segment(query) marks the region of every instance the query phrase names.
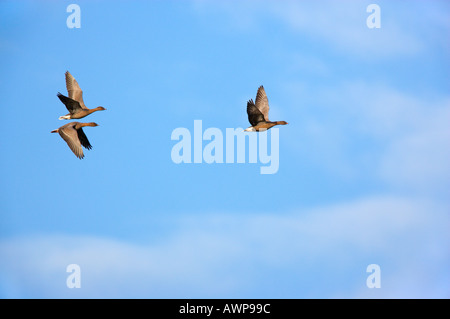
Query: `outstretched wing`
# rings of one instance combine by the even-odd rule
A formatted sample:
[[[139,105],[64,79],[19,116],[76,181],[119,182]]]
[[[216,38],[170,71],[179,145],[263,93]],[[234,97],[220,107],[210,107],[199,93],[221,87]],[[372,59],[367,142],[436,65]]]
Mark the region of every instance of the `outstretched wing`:
[[[79,102],[81,108],[86,109],[88,109],[87,108],[84,103],[82,95],[83,95],[83,93],[78,83],[75,79],[69,72],[70,71],[66,71],[65,76],[66,83],[66,87],[68,92],[69,98]]]
[[[58,94],[57,95],[60,100],[66,107],[68,111],[72,114],[73,114],[77,112],[82,109],[79,102],[70,98],[65,96],[58,92]]]
[[[82,159],[84,156],[80,141],[78,137],[78,134],[76,129],[71,125],[69,126],[63,127],[59,129],[59,133],[61,137],[65,140],[69,147],[72,151],[78,158]]]
[[[92,148],[92,147],[84,132],[82,128],[78,128],[80,129],[76,130],[78,134],[78,138],[82,146],[89,150]]]
[[[260,110],[256,107],[252,99],[247,102],[247,109],[248,119],[250,123],[252,126],[256,126],[258,123],[263,122],[265,121],[264,117]]]
[[[269,109],[269,104],[267,96],[263,86],[259,86],[256,97],[255,102],[256,107],[260,110],[263,115],[265,120],[269,122],[269,115],[268,117]]]

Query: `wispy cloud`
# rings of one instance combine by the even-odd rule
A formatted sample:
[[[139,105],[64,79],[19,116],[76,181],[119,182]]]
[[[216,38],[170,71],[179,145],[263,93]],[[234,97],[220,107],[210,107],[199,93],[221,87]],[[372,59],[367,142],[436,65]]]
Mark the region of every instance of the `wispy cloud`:
[[[287,85],[285,92],[288,100],[302,101],[303,107],[286,103],[290,115],[299,119],[298,127],[302,143],[297,143],[297,137],[286,136],[291,140],[290,145],[297,145],[298,151],[324,168],[337,174],[353,176],[362,174],[376,180],[383,180],[389,184],[423,191],[444,189],[450,179],[450,151],[447,146],[450,139],[450,130],[447,124],[450,120],[450,101],[448,96],[442,95],[437,97],[423,96],[368,81],[343,81],[332,86],[318,87],[300,84],[300,90],[295,84]]]
[[[423,50],[423,43],[412,33],[399,26],[399,22],[405,17],[399,7],[395,12],[390,12],[391,6],[381,6],[382,27],[378,29],[368,29],[366,20],[370,13],[365,12],[370,2],[364,2],[345,1],[341,2],[331,1],[323,1],[319,3],[307,1],[302,2],[291,1],[281,5],[271,5],[272,10],[295,31],[329,44],[330,49],[336,49],[344,53],[358,56],[360,58],[366,57],[370,59],[401,54],[413,54]]]
[[[377,2],[381,9],[382,28],[378,29],[368,29],[366,22],[367,18],[370,14],[366,10],[371,1],[342,1],[338,2],[330,0],[317,2],[307,1],[285,1],[281,2],[271,1],[196,1],[194,6],[199,14],[205,15],[218,12],[227,14],[229,19],[229,27],[253,31],[262,27],[267,19],[278,20],[285,24],[291,31],[316,40],[320,43],[327,44],[330,49],[362,59],[373,59],[403,56],[413,56],[426,50],[429,45],[427,38],[423,36],[423,32],[434,35],[433,41],[443,48],[449,48],[446,40],[449,30],[449,26],[442,12],[449,9],[445,2],[434,2],[432,6],[425,6],[420,2],[411,2],[407,5],[385,1]]]
[[[447,249],[450,239],[447,230],[450,225],[447,207],[426,201],[387,197],[378,197],[309,210],[301,210],[278,216],[266,214],[249,214],[242,216],[234,214],[216,214],[181,217],[177,220],[181,232],[161,239],[157,242],[134,244],[107,238],[63,235],[28,237],[4,240],[0,244],[2,282],[0,286],[2,297],[141,297],[160,298],[235,297],[239,298],[266,297],[298,298],[305,297],[450,297],[448,285],[440,279],[450,276],[447,267],[450,257]],[[383,287],[375,292],[365,287],[366,266],[371,263],[379,263],[383,272]],[[70,289],[65,286],[66,266],[72,262],[81,266],[82,288]],[[431,237],[428,229],[435,229]],[[286,279],[294,285],[287,285]]]

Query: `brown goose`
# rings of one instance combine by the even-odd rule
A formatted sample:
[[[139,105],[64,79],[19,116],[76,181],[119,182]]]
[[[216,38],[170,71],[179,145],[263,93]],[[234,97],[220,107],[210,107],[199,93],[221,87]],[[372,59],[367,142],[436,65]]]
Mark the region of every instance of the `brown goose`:
[[[265,129],[267,130],[276,125],[285,125],[289,123],[282,121],[274,121],[276,122],[269,121],[268,113],[269,111],[269,106],[268,99],[263,86],[260,86],[258,89],[255,102],[251,98],[247,103],[247,109],[248,119],[251,125],[251,126],[243,131],[260,131],[260,129]]]
[[[72,76],[67,70],[65,74],[66,86],[69,97],[67,97],[62,94],[58,92],[57,96],[66,107],[70,113],[64,116],[59,117],[60,120],[67,119],[79,119],[84,117],[96,111],[106,110],[104,107],[100,106],[93,109],[88,109],[85,105],[83,101],[82,95],[83,93],[77,82],[73,76]]]
[[[60,135],[66,142],[70,148],[77,157],[81,159],[84,157],[82,146],[89,150],[92,148],[92,147],[83,131],[82,127],[89,126],[95,127],[99,125],[93,122],[89,123],[72,122],[67,124],[66,124],[55,130],[51,131],[51,133],[59,133]]]

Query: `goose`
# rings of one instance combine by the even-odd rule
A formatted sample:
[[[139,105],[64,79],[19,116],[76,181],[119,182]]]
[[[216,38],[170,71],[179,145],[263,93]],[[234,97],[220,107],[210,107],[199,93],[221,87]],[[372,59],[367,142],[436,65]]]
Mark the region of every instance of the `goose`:
[[[247,103],[247,109],[248,119],[251,125],[251,126],[244,130],[245,131],[253,132],[258,131],[262,129],[267,130],[276,125],[285,125],[289,123],[282,121],[274,121],[276,122],[269,121],[268,113],[269,111],[269,105],[267,96],[263,86],[261,85],[258,89],[255,101],[254,103],[252,98]]]
[[[61,102],[65,105],[67,109],[70,113],[66,115],[59,117],[59,120],[70,119],[80,119],[96,111],[106,110],[104,107],[100,106],[92,109],[88,109],[85,105],[82,96],[83,93],[79,85],[73,76],[67,70],[65,73],[66,86],[68,93],[68,98],[59,92],[57,95]]]
[[[76,156],[80,159],[84,158],[83,149],[82,151],[82,146],[89,150],[92,148],[92,147],[84,132],[83,131],[82,127],[90,126],[94,127],[99,125],[93,122],[88,123],[73,122],[66,124],[55,130],[51,131],[51,133],[58,133],[65,140],[69,147]]]

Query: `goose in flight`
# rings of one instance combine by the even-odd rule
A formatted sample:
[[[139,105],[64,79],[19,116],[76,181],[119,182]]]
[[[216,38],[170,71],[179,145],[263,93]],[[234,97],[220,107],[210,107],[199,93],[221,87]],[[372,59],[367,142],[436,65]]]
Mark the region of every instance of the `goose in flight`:
[[[69,147],[76,156],[81,160],[84,156],[82,146],[89,150],[92,148],[92,147],[84,132],[83,131],[82,127],[90,126],[94,127],[99,125],[93,122],[89,123],[72,122],[67,124],[66,124],[55,130],[51,131],[51,133],[58,133],[65,140]]]
[[[243,131],[259,131],[263,129],[267,130],[276,125],[285,125],[289,123],[282,121],[274,121],[276,122],[269,121],[268,113],[269,111],[269,106],[268,99],[263,86],[261,85],[258,89],[255,101],[254,103],[252,98],[247,103],[247,109],[248,119],[251,125],[251,126]]]
[[[59,117],[59,120],[68,119],[79,119],[84,117],[96,111],[106,110],[104,107],[100,106],[92,109],[88,109],[85,105],[83,101],[82,95],[83,93],[79,85],[73,76],[67,70],[65,74],[66,86],[69,96],[67,97],[62,94],[58,92],[57,96],[66,107],[70,113],[66,115]]]

